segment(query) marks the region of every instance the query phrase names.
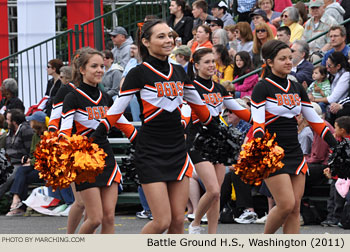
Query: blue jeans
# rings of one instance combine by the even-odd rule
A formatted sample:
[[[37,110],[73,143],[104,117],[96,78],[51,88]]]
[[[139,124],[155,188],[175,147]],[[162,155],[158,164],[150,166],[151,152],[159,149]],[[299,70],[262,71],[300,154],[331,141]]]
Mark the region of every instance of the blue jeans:
[[[73,192],[70,186],[68,188],[60,189],[56,189],[56,191],[54,192],[52,191],[52,187],[49,187],[49,196],[52,197],[53,197],[62,201],[62,199],[65,203],[65,204],[69,205],[73,203],[75,199],[74,198]]]
[[[21,200],[25,200],[28,196],[28,185],[32,183],[37,183],[44,182],[43,180],[39,178],[39,171],[35,170],[33,166],[22,166],[17,169],[10,191],[13,194],[17,194]]]
[[[142,186],[138,186],[138,191],[140,199],[141,204],[144,210],[146,211],[150,211],[149,204],[148,206],[147,200],[144,194],[144,192],[142,188]]]

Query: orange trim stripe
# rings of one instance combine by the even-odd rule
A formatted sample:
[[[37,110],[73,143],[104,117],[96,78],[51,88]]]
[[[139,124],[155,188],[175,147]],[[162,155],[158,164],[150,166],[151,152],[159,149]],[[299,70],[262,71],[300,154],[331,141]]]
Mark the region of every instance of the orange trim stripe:
[[[167,76],[162,73],[158,71],[149,64],[147,62],[143,62],[143,66],[144,65],[152,71],[161,77],[167,80],[169,80],[171,77],[173,73],[173,68],[172,64],[168,63],[170,66],[170,71],[168,75],[169,76]]]
[[[100,94],[98,99],[96,100],[98,101],[95,101],[92,99],[84,92],[78,88],[76,88],[77,93],[78,92],[87,99],[96,105],[100,102],[102,98],[102,94],[100,90],[99,92]]]
[[[204,89],[210,92],[212,92],[212,91],[214,88],[214,84],[212,81],[212,85],[210,89],[209,90],[206,86],[195,80],[193,82],[195,83]]]
[[[116,162],[115,165],[115,166],[111,175],[107,183],[107,186],[110,186],[114,179],[116,175],[118,170],[118,166]]]
[[[266,78],[264,79],[280,89],[287,93],[288,93],[289,90],[291,86],[291,83],[289,79],[288,81],[288,85],[286,89],[285,89],[277,83],[272,80],[268,78]]]
[[[126,95],[130,93],[130,94],[134,94],[136,92],[140,90],[141,89],[132,89],[128,90],[123,90],[125,91],[120,90],[119,93],[124,95],[125,94]]]

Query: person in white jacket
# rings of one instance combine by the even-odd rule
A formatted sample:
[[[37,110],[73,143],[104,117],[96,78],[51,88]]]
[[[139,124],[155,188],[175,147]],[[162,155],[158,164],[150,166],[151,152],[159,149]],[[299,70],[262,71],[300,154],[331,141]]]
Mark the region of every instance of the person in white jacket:
[[[345,11],[341,5],[335,0],[324,0],[325,14],[330,16],[334,18],[338,23],[339,24],[343,22],[344,21],[344,17]]]

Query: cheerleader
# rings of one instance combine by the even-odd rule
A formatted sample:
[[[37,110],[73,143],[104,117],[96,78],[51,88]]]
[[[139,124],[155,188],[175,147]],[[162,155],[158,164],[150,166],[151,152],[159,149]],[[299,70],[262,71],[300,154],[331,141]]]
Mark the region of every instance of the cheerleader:
[[[150,20],[144,24],[139,33],[138,43],[143,63],[132,69],[126,77],[118,97],[108,112],[106,119],[102,121],[93,136],[97,140],[106,135],[106,133],[114,123],[123,113],[135,93],[140,105],[142,124],[136,139],[135,164],[141,183],[153,216],[153,220],[147,223],[142,229],[142,233],[162,233],[166,231],[170,233],[184,233],[184,213],[188,199],[189,185],[189,178],[192,174],[193,164],[187,152],[184,135],[184,129],[181,122],[181,106],[184,98],[203,122],[215,130],[215,122],[212,122],[210,112],[203,103],[194,87],[191,83],[182,67],[168,63],[168,58],[173,48],[173,39],[171,29],[163,20]]]
[[[59,137],[71,136],[73,127],[78,135],[90,136],[98,126],[101,119],[105,117],[108,109],[113,103],[112,99],[105,93],[100,91],[97,86],[100,82],[104,73],[103,68],[103,58],[102,54],[94,49],[88,47],[80,50],[73,59],[73,82],[77,88],[72,87],[71,91],[65,96],[62,111],[60,132]],[[113,151],[106,137],[98,140],[99,146],[104,149],[107,155],[103,172],[96,177],[96,181],[93,183],[84,182],[76,185],[76,189],[80,194],[84,204],[87,217],[80,228],[79,233],[93,233],[98,226],[102,223],[101,233],[114,233],[114,219],[115,211],[118,195],[118,185],[121,180],[121,173],[114,159]],[[126,135],[132,139],[136,134],[135,128],[122,116],[116,126],[122,129]]]
[[[322,119],[318,116],[309,100],[305,90],[300,84],[291,81],[287,79],[287,75],[291,72],[292,66],[292,53],[290,48],[285,43],[276,40],[272,40],[265,43],[262,48],[262,55],[266,63],[265,75],[262,80],[257,83],[253,90],[252,96],[251,107],[254,124],[253,125],[253,135],[255,138],[264,136],[266,129],[272,134],[276,133],[276,141],[284,150],[285,155],[282,161],[284,164],[283,168],[270,175],[265,181],[274,199],[276,204],[269,212],[266,223],[264,233],[275,233],[283,224],[283,233],[299,233],[300,225],[300,204],[304,191],[305,181],[305,177],[308,167],[302,152],[298,139],[298,133],[296,116],[302,114],[316,133],[320,135],[330,146],[336,145],[336,141]]]
[[[243,120],[250,122],[250,111],[240,106],[226,90],[223,86],[211,80],[216,71],[215,58],[212,49],[208,48],[201,48],[196,50],[193,56],[194,65],[196,70],[197,76],[194,81],[194,85],[203,100],[216,121],[219,123],[219,116],[222,112],[224,106],[230,110]],[[200,224],[201,220],[205,213],[207,213],[208,223],[208,233],[216,233],[218,224],[220,203],[220,190],[225,174],[225,166],[222,164],[213,164],[202,157],[198,151],[191,151],[190,156],[195,166],[195,168],[200,178],[204,184],[206,191],[199,201],[194,220],[189,226],[189,234],[199,234],[201,230]],[[192,113],[192,124],[189,129],[188,142],[189,148],[191,148],[192,142],[200,127],[200,122],[196,115]]]

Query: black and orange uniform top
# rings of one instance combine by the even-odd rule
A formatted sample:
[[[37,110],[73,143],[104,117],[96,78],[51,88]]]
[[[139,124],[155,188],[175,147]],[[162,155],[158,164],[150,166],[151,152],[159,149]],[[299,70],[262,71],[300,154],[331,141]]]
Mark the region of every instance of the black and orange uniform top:
[[[115,121],[119,119],[135,93],[137,97],[140,105],[142,125],[138,132],[136,140],[135,164],[139,177],[141,183],[165,182],[170,181],[182,180],[184,176],[192,176],[193,165],[187,152],[184,136],[184,129],[181,122],[181,108],[184,98],[197,114],[201,121],[206,124],[210,123],[212,118],[209,111],[200,98],[198,93],[181,66],[168,63],[168,60],[164,61],[150,56],[145,59],[143,63],[131,70],[126,77],[118,97],[108,112],[106,120],[102,120],[100,125],[96,132],[101,132],[100,136],[106,132]]]
[[[59,136],[71,136],[73,127],[76,130],[75,134],[90,137],[101,121],[106,115],[108,110],[113,103],[111,97],[104,92],[100,91],[98,87],[94,87],[84,83],[81,83],[78,87],[72,90],[65,96],[63,104],[60,131]],[[106,152],[107,156],[105,160],[106,163],[103,172],[96,177],[96,181],[93,183],[87,183],[87,182],[75,185],[78,192],[89,188],[109,186],[114,182],[121,183],[121,172],[114,158],[114,154],[106,136],[99,139],[98,144]],[[120,129],[125,133],[128,138],[133,138],[137,133],[135,128],[127,120],[123,115],[115,124]]]
[[[316,133],[320,135],[330,146],[336,146],[336,141],[328,128],[322,119],[318,116],[309,100],[305,89],[298,83],[271,74],[257,83],[253,90],[251,104],[251,108],[253,119],[253,134],[254,138],[261,137],[265,134],[265,129],[272,134],[276,133],[276,142],[284,149],[285,155],[283,159],[284,167],[269,176],[272,176],[283,173],[294,174],[307,173],[308,167],[299,143],[298,138],[297,121],[296,116],[302,114]]]
[[[67,83],[69,84],[61,85],[61,86],[57,92],[52,105],[52,110],[49,122],[48,129],[49,131],[53,132],[59,130],[60,126],[61,115],[63,106],[63,102],[66,95],[70,92],[74,90],[75,90],[76,86],[72,83]]]
[[[239,104],[234,99],[221,84],[215,82],[210,79],[205,79],[197,76],[193,82],[195,87],[204,103],[205,103],[214,119],[220,124],[220,119],[219,117],[222,112],[224,107],[230,110],[234,113],[240,118],[250,123],[252,119],[250,111]],[[191,123],[189,125],[187,141],[187,145],[189,149],[192,147],[194,139],[200,128],[201,124],[196,114],[192,113],[191,116]],[[189,153],[192,160],[194,164],[201,162],[206,161],[200,154],[198,151],[190,151]]]

